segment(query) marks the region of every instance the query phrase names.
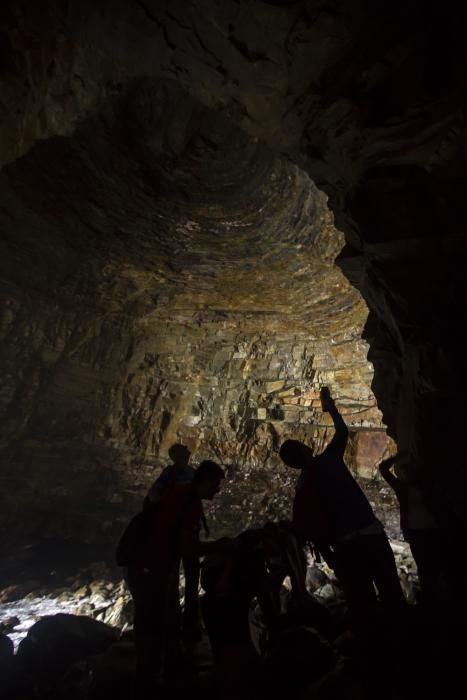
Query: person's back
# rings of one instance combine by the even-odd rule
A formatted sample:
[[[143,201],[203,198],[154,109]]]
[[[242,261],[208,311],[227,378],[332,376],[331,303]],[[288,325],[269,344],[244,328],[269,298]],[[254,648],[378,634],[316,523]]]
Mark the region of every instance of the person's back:
[[[202,570],[201,584],[208,595],[220,598],[245,598],[249,601],[257,593],[260,581],[267,573],[264,562],[264,558],[260,550],[261,544],[261,534],[259,530],[250,530],[243,533],[236,538],[236,546],[234,550],[226,554],[214,554],[204,560]]]
[[[250,663],[254,662],[257,653],[253,645],[249,621],[249,616],[252,600],[256,597],[267,623],[270,623],[276,612],[273,595],[273,587],[265,561],[265,534],[263,530],[246,530],[235,539],[235,550],[224,555],[207,557],[203,563],[201,581],[205,594],[201,600],[201,607],[215,662],[220,667],[222,676],[227,673],[230,684],[235,676],[239,681],[239,692],[243,683],[241,679]]]
[[[335,458],[332,452],[330,454],[325,452],[315,458],[306,478],[297,489],[294,504],[294,521],[310,521],[308,526],[319,528],[327,545],[331,545],[340,538],[356,530],[367,527],[375,520],[375,515],[367,498],[349,470],[342,458]]]

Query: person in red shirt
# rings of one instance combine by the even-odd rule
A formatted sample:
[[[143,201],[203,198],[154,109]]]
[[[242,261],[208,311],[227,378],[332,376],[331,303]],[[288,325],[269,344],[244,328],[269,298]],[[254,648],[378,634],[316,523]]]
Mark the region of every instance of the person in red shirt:
[[[179,570],[181,557],[184,561],[186,582],[184,616],[197,622],[199,616],[198,588],[199,572],[199,557],[217,551],[229,551],[232,546],[232,540],[225,538],[208,542],[200,542],[199,531],[202,514],[202,500],[212,500],[219,491],[224,472],[218,464],[208,460],[202,462],[196,471],[191,483],[174,486],[165,494],[150,525],[151,531],[138,562],[129,567],[127,579],[134,603],[134,627],[137,652],[137,668],[138,682],[143,693],[153,690],[159,683],[161,673],[180,661],[180,645]]]
[[[175,443],[169,448],[168,453],[172,460],[172,464],[165,467],[148,491],[143,502],[143,509],[149,509],[154,505],[158,505],[166,492],[175,485],[188,484],[192,481],[196,470],[188,464],[191,454],[190,450],[184,445],[180,443]],[[201,520],[207,539],[210,534],[204,513],[201,515]]]

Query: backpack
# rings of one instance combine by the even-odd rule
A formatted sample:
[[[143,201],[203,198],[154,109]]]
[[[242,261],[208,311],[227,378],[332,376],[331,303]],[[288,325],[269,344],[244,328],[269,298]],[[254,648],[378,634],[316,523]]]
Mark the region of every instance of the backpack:
[[[151,507],[146,508],[132,518],[122,535],[116,550],[116,562],[118,566],[125,567],[129,567],[143,564],[148,551],[149,541],[153,533],[157,518],[157,514],[159,509],[157,503]]]

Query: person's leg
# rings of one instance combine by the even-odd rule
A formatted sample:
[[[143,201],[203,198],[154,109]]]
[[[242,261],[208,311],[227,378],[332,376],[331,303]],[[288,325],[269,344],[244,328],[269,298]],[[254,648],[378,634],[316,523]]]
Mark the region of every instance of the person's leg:
[[[177,676],[181,669],[182,663],[181,624],[181,613],[179,591],[179,569],[177,565],[168,575],[165,602],[165,606],[166,614],[163,622],[165,631],[164,656],[164,671],[167,676]]]
[[[407,530],[404,534],[407,541],[408,541],[417,567],[420,585],[421,599],[421,603],[436,603],[440,598],[442,583],[442,559],[443,555],[441,543],[441,537],[438,529],[415,529]]]
[[[212,654],[215,666],[219,661],[219,650],[216,632],[215,618],[216,614],[215,607],[212,602],[210,594],[205,593],[200,599],[200,606],[203,623],[208,636]]]
[[[378,675],[387,677],[394,689],[403,687],[405,683],[411,683],[411,662],[410,643],[412,636],[408,628],[408,619],[409,609],[399,581],[394,555],[385,533],[362,536],[362,547],[370,567],[371,575],[378,591],[380,602],[379,616],[375,618],[374,631],[374,647],[371,651],[372,657],[372,664]]]
[[[349,610],[349,622],[350,630],[355,641],[358,658],[364,675],[371,673],[374,666],[372,659],[372,653],[375,635],[374,626],[378,616],[378,605],[376,593],[366,557],[361,545],[362,536],[356,536],[351,540],[344,543],[335,549],[334,568],[335,573],[343,589]]]
[[[134,625],[136,652],[136,676],[138,692],[143,696],[158,686],[163,657],[165,625],[165,592],[167,588],[167,583],[164,577],[159,577],[149,574],[144,574],[128,582],[134,603]]]
[[[369,536],[357,535],[337,549],[335,572],[343,587],[349,607],[351,632],[354,638],[357,663],[368,693],[381,692],[381,678],[387,678],[387,692],[390,694],[391,662],[394,657],[392,651],[392,642],[388,641],[388,629],[381,605],[378,601],[375,586],[375,574],[372,548],[367,541]]]
[[[362,536],[357,536],[335,548],[333,562],[334,571],[343,589],[352,616],[357,618],[362,613],[366,614],[367,609],[373,607],[377,601],[375,590],[369,564],[361,545]]]
[[[362,536],[362,546],[364,554],[368,563],[370,573],[378,591],[381,602],[388,607],[400,607],[405,605],[406,601],[401,586],[398,575],[394,556],[388,540],[385,534],[379,534]]]
[[[251,639],[249,621],[250,599],[246,596],[233,596],[225,602],[223,613],[223,638],[221,644],[219,663],[219,672],[220,692],[222,700],[236,700],[240,698],[244,700],[251,700],[258,697],[258,689],[256,685],[259,657]]]

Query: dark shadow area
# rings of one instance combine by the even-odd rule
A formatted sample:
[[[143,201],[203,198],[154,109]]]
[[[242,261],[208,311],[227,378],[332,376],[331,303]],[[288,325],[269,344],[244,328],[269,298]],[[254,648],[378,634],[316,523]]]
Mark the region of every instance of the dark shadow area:
[[[43,588],[52,588],[62,586],[68,577],[75,575],[82,569],[87,568],[96,563],[104,563],[109,566],[114,566],[114,553],[113,548],[106,545],[88,544],[74,540],[49,539],[49,540],[34,541],[4,548],[0,573],[0,589],[12,586],[24,587],[26,583],[30,589],[28,593]],[[120,573],[115,566],[116,574]]]

